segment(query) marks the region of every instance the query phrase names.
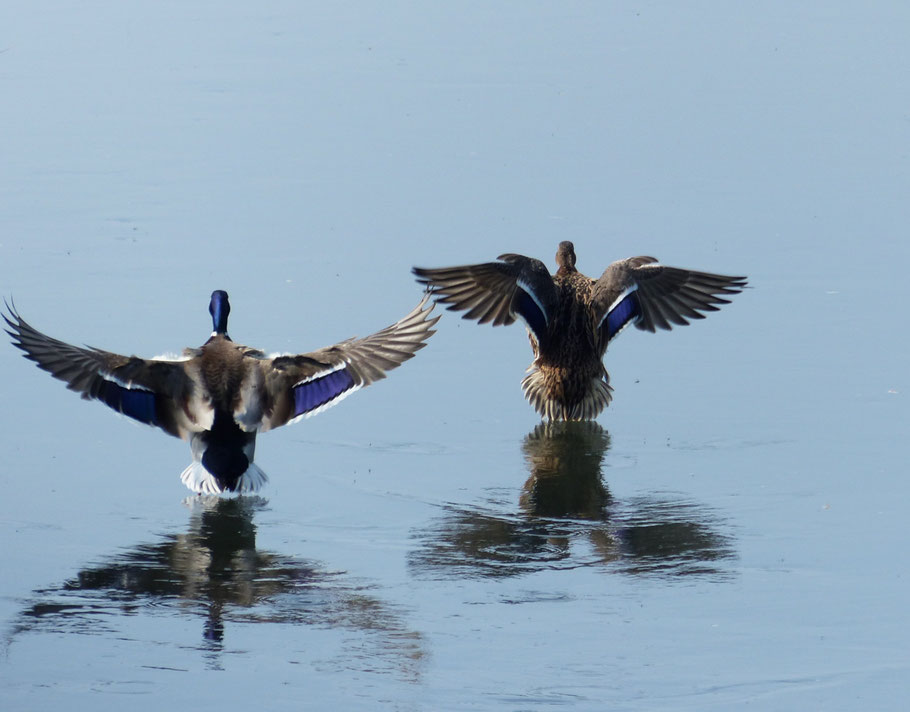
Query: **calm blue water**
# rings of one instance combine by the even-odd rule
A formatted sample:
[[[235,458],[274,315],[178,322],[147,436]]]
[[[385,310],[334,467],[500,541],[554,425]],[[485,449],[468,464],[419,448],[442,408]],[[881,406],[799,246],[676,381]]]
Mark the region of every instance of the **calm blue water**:
[[[674,265],[750,276],[752,288],[703,323],[659,335],[625,332],[606,357],[616,397],[596,424],[546,428],[522,399],[519,382],[532,356],[521,328],[490,329],[446,314],[428,347],[389,378],[311,420],[260,437],[256,460],[272,479],[260,498],[193,500],[177,478],[190,459],[188,446],[80,400],[2,343],[0,554],[0,707],[7,710],[267,707],[271,709],[512,710],[903,709],[910,669],[908,595],[906,314],[910,175],[910,10],[901,3],[764,3],[753,8],[715,3],[350,3],[323,5],[265,1],[252,6],[218,3],[49,3],[19,7],[1,23],[0,289],[35,326],[60,339],[148,357],[202,343],[209,335],[208,296],[217,287],[231,292],[233,339],[270,351],[305,351],[376,330],[403,316],[421,297],[408,269],[488,260],[512,250],[551,261],[559,240],[574,241],[583,273],[598,275],[611,260],[646,253]]]

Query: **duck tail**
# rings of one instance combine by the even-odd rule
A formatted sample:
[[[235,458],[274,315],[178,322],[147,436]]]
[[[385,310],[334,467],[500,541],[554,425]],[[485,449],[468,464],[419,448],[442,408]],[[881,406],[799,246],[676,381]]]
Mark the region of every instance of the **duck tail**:
[[[229,490],[221,484],[217,478],[204,468],[201,462],[194,461],[181,473],[181,480],[189,489],[199,494],[218,494]],[[258,492],[268,481],[267,475],[255,463],[250,463],[245,471],[240,477],[232,491],[244,494]]]
[[[612,389],[605,377],[592,377],[585,386],[584,394],[579,402],[569,405],[559,392],[563,390],[558,383],[555,387],[541,370],[533,367],[522,381],[522,388],[526,398],[539,414],[550,421],[565,420],[594,420],[612,400]]]
[[[216,478],[204,468],[201,462],[194,461],[182,472],[180,478],[182,483],[194,492],[198,494],[218,494],[224,491]]]
[[[250,463],[247,469],[241,477],[235,490],[241,493],[253,493],[257,492],[268,482],[268,478],[264,471],[253,463]]]
[[[591,379],[589,388],[584,398],[581,403],[575,406],[571,420],[593,420],[608,406],[612,399],[612,388],[604,378],[595,377]]]

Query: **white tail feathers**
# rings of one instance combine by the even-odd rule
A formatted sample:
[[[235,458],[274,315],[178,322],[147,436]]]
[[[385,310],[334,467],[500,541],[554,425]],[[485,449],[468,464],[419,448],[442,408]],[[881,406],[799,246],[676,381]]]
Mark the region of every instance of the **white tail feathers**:
[[[252,493],[257,492],[269,481],[267,476],[255,463],[251,463],[246,471],[241,477],[237,490],[241,493]]]
[[[181,481],[190,489],[199,494],[218,494],[225,491],[219,484],[216,478],[204,468],[200,462],[193,462],[181,473]],[[247,469],[241,477],[235,490],[242,494],[258,492],[268,481],[268,477],[257,465],[250,463]]]

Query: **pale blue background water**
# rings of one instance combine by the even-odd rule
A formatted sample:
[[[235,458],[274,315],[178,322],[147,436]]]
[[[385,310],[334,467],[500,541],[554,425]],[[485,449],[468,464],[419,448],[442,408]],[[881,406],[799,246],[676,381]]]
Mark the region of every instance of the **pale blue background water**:
[[[910,168],[910,9],[903,3],[341,3],[265,2],[255,3],[20,3],[0,11],[0,288],[38,328],[62,339],[147,356],[202,343],[211,329],[205,303],[215,287],[231,292],[233,338],[270,351],[303,351],[376,330],[405,314],[420,297],[408,269],[486,260],[511,250],[551,260],[559,240],[574,240],[582,271],[595,276],[613,259],[650,253],[671,264],[750,276],[753,288],[704,322],[667,334],[625,333],[607,356],[616,398],[595,429],[533,434],[538,422],[518,386],[531,355],[522,329],[483,329],[447,313],[427,349],[388,379],[325,414],[261,438],[256,458],[272,479],[261,500],[189,506],[177,475],[190,459],[187,446],[76,398],[9,347],[2,347],[0,555],[0,705],[4,710],[180,708],[538,710],[858,709],[902,709],[908,691],[907,330]],[[546,494],[555,456],[570,471]]]

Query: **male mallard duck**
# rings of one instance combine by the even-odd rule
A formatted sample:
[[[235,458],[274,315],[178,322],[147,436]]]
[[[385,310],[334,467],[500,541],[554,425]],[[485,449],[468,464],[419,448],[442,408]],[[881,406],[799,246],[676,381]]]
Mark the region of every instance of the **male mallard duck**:
[[[182,358],[145,360],[134,356],[128,357],[90,347],[73,346],[44,335],[24,321],[13,306],[7,305],[8,315],[3,315],[14,344],[31,360],[87,399],[95,399],[140,422],[158,427],[169,434],[190,441],[193,461],[180,478],[195,493],[255,492],[268,480],[264,472],[253,463],[256,432],[266,431],[325,410],[357,390],[385,377],[385,372],[394,369],[424,347],[438,318],[429,319],[433,306],[426,295],[412,312],[396,323],[366,338],[349,340],[305,354],[267,356],[261,351],[234,343],[226,333],[230,306],[226,291],[213,291],[209,307],[215,331],[202,347],[185,350]]]
[[[448,304],[449,310],[468,310],[464,317],[495,326],[512,324],[519,317],[525,322],[535,357],[522,386],[526,397],[540,415],[552,420],[593,419],[610,403],[612,390],[602,360],[610,341],[630,323],[643,330],[670,329],[672,324],[686,325],[689,319],[705,318],[700,312],[718,310],[718,305],[730,302],[721,296],[739,293],[746,284],[746,277],[733,277],[664,266],[652,257],[634,257],[612,263],[596,281],[578,272],[573,243],[566,241],[560,243],[556,254],[557,272],[551,276],[542,261],[516,254],[502,254],[497,262],[437,269],[413,268],[419,282],[430,287],[440,303]]]

